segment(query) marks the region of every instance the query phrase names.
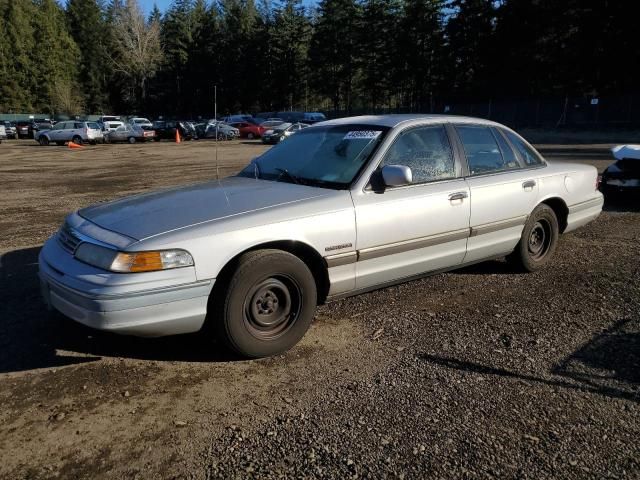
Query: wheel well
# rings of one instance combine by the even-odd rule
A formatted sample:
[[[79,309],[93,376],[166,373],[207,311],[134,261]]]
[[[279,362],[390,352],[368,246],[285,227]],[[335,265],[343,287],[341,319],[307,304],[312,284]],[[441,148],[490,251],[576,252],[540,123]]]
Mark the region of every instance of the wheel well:
[[[560,233],[563,233],[567,227],[569,210],[565,202],[561,198],[556,197],[547,199],[542,202],[550,207],[554,212],[558,220],[558,224]]]
[[[302,242],[296,241],[274,241],[253,246],[241,252],[231,259],[222,269],[216,279],[214,290],[214,297],[216,291],[220,292],[228,282],[231,276],[236,269],[241,256],[248,252],[257,250],[268,249],[275,249],[284,251],[292,254],[301,259],[308,267],[314,277],[317,288],[317,292],[318,304],[322,304],[326,300],[329,290],[329,279],[326,264],[322,256],[314,249],[310,246]]]

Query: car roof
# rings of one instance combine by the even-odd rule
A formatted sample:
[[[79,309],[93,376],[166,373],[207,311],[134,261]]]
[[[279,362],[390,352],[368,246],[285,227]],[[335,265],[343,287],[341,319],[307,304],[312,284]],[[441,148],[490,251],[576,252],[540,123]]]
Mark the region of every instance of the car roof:
[[[446,122],[447,123],[469,123],[490,125],[495,126],[500,124],[489,120],[471,117],[451,115],[429,114],[390,114],[388,115],[372,115],[348,117],[330,120],[317,123],[313,126],[342,125],[354,124],[365,125],[373,125],[389,127],[393,128],[403,123],[407,123],[417,121],[424,121],[436,123]]]

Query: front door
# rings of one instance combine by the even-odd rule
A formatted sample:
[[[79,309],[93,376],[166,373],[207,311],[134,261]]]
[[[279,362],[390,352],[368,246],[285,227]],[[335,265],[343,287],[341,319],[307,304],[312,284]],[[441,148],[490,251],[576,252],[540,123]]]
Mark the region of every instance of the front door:
[[[380,168],[386,165],[403,165],[411,168],[413,180],[409,185],[378,190],[368,187],[363,191],[353,195],[356,215],[358,260],[356,266],[356,289],[365,288],[460,264],[464,258],[469,230],[470,205],[469,198],[469,189],[461,174],[461,165],[457,158],[444,125],[427,125],[409,128],[400,133],[383,157]]]

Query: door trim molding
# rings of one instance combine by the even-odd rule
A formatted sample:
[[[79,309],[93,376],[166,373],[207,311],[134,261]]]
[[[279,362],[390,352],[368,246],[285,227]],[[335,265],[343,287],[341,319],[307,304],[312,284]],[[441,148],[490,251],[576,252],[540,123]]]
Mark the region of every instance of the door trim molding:
[[[363,249],[326,256],[324,258],[328,268],[336,267],[396,254],[433,246],[499,231],[501,230],[525,225],[529,215],[525,215],[501,221],[488,223],[474,227],[455,230],[439,234],[365,248]]]
[[[505,229],[524,225],[528,219],[528,215],[523,215],[525,216],[521,216],[495,222],[480,225],[471,228],[471,232],[470,235],[471,237],[495,232],[501,230]]]

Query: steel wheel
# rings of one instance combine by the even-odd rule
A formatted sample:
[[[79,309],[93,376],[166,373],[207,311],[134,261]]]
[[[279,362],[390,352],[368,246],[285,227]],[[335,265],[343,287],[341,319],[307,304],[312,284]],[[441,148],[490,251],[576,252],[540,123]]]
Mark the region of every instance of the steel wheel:
[[[528,243],[528,251],[532,259],[539,260],[545,256],[549,250],[549,248],[551,241],[551,227],[548,221],[544,219],[539,219],[534,225],[530,233]]]
[[[301,303],[301,295],[300,288],[294,280],[286,276],[274,275],[255,284],[249,292],[245,300],[244,317],[245,325],[250,334],[259,339],[266,340],[273,340],[284,334],[291,326],[299,315]]]
[[[236,269],[229,273],[229,279],[221,279],[217,288],[212,292],[214,305],[212,313],[218,334],[232,351],[244,357],[255,358],[277,354],[289,349],[300,340],[311,324],[317,303],[317,289],[314,277],[307,265],[299,258],[287,252],[271,249],[249,251],[239,258]]]

